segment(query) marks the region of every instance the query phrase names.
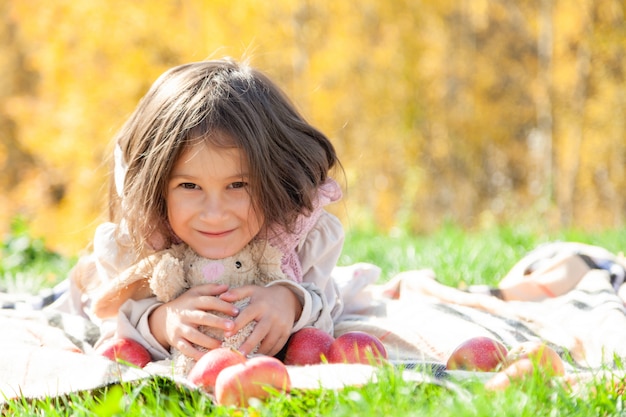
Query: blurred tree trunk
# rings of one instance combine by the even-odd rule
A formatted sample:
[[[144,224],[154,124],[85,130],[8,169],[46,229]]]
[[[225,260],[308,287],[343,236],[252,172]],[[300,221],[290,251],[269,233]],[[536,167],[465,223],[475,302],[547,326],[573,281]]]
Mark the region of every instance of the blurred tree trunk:
[[[553,81],[552,76],[553,46],[553,0],[540,0],[538,22],[538,38],[537,45],[538,67],[538,90],[536,100],[536,112],[537,124],[536,131],[531,134],[531,139],[534,143],[530,143],[531,153],[536,160],[537,171],[529,174],[529,184],[531,188],[535,188],[541,199],[541,210],[547,210],[553,201],[553,123],[552,88]]]
[[[626,170],[626,80],[622,67],[626,51],[626,44],[614,34],[626,31],[626,23],[625,19],[626,5],[620,0],[605,0],[613,12],[607,19],[606,24],[597,27],[600,33],[604,27],[603,38],[607,38],[613,47],[608,51],[607,62],[605,66],[610,81],[615,87],[615,99],[609,117],[612,122],[608,137],[610,145],[606,171],[606,178],[603,183],[603,196],[610,208],[610,224],[617,228],[624,226],[624,213],[626,213],[626,196],[624,195]],[[606,27],[612,29],[607,31]]]
[[[571,116],[569,120],[570,126],[565,130],[570,133],[564,138],[564,142],[569,142],[569,146],[560,149],[567,149],[569,155],[564,155],[568,163],[562,166],[561,171],[560,191],[557,203],[561,218],[561,227],[568,227],[572,225],[575,217],[574,211],[576,206],[577,182],[579,176],[582,156],[581,152],[585,135],[585,117],[591,69],[591,48],[590,41],[593,37],[594,25],[593,19],[594,13],[592,0],[590,8],[583,13],[584,25],[580,29],[580,36],[577,43],[575,53],[575,83],[571,98],[570,108]],[[580,6],[587,2],[581,2]],[[542,0],[545,2],[550,0]]]
[[[9,103],[11,98],[16,95],[31,93],[34,89],[35,81],[35,75],[25,68],[23,54],[16,35],[16,26],[9,14],[9,0],[0,0],[0,102],[5,105],[0,107],[0,170],[2,174],[0,178],[0,189],[10,190],[19,183],[23,176],[23,172],[35,166],[34,156],[23,148],[18,140],[17,132],[18,128],[10,113]]]

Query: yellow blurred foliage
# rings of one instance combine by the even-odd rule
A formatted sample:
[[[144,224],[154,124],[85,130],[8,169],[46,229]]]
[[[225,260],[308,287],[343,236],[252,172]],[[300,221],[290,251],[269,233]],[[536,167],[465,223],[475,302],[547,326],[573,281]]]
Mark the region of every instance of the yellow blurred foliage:
[[[541,228],[574,225],[589,228],[621,226],[624,218],[625,160],[625,4],[616,0],[525,0],[514,2],[491,0],[438,1],[382,0],[341,1],[277,0],[271,2],[218,0],[84,1],[0,0],[0,168],[0,232],[7,230],[11,218],[20,213],[28,218],[35,234],[44,236],[51,246],[66,253],[75,253],[86,246],[105,212],[111,138],[157,76],[168,68],[185,62],[223,56],[247,57],[284,87],[308,119],[332,137],[345,167],[346,202],[332,209],[350,227],[373,225],[383,231],[400,226],[417,233],[432,230],[448,220],[469,227],[479,227],[485,220],[507,222],[524,220]]]

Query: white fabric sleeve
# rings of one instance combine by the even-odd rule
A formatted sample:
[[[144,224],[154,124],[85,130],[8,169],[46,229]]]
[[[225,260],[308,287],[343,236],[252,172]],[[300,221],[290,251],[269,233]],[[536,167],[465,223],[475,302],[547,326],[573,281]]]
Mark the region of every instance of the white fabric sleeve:
[[[338,287],[331,275],[341,253],[344,240],[344,230],[338,219],[329,213],[324,211],[315,225],[298,247],[298,251],[303,273],[303,282],[299,284],[292,281],[277,281],[268,285],[284,285],[289,287],[298,297],[303,307],[299,320],[294,325],[292,333],[306,326],[313,326],[332,334],[334,329],[334,321],[340,316],[343,309],[343,302]]]
[[[110,222],[106,222],[98,226],[96,230],[93,242],[93,256],[94,258],[99,280],[103,282],[115,279],[121,272],[132,265],[134,258],[128,247],[120,247],[116,239],[116,235],[118,231],[118,225]]]
[[[118,314],[116,335],[119,337],[131,337],[147,348],[154,360],[159,360],[169,358],[170,354],[169,350],[164,348],[156,339],[152,333],[148,322],[148,318],[153,311],[163,303],[159,302],[154,296],[150,298],[139,300],[128,300],[122,306]]]
[[[62,296],[46,309],[79,315],[100,326],[102,334],[109,334],[111,319],[103,319],[95,315],[91,309],[91,296],[100,286],[109,281],[115,279],[120,272],[132,264],[132,260],[127,250],[120,248],[115,238],[119,226],[110,222],[104,222],[97,227],[94,235],[92,252],[80,257],[68,275],[69,285],[68,292]]]
[[[160,360],[170,358],[170,352],[161,345],[154,337],[150,330],[148,322],[148,317],[155,308],[162,304],[153,298],[138,300],[129,300],[123,304],[116,318],[108,320],[101,326],[101,335],[96,346],[97,347],[107,340],[113,338],[129,338],[135,340],[147,349],[150,353],[153,360]]]

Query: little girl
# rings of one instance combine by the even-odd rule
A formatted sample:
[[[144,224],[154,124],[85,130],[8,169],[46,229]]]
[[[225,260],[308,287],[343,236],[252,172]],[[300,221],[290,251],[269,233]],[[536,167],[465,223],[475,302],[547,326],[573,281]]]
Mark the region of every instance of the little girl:
[[[248,354],[260,343],[258,353],[274,355],[284,346],[290,334],[305,326],[315,326],[332,334],[334,320],[340,315],[343,307],[336,285],[330,275],[342,250],[343,230],[338,220],[322,207],[341,198],[341,190],[328,174],[339,163],[335,150],[327,137],[307,123],[277,86],[263,74],[245,64],[225,59],[180,65],[165,72],[152,86],[116,137],[114,184],[111,201],[111,221],[97,228],[90,262],[81,262],[77,268],[87,274],[92,270],[102,286],[115,280],[122,271],[147,255],[183,242],[205,258],[220,259],[234,255],[254,239],[265,239],[283,252],[282,269],[289,278],[264,287],[252,286],[230,288],[226,285],[207,284],[191,288],[172,302],[160,303],[154,297],[126,300],[119,309],[112,328],[104,328],[102,341],[113,336],[134,338],[148,348],[154,360],[169,358],[169,347],[174,347],[196,360],[203,354],[196,346],[214,349],[221,343],[198,331],[199,325],[222,329],[227,337],[252,321],[257,322],[254,331],[239,349]],[[232,306],[232,302],[250,296],[250,305],[240,312]],[[223,312],[231,318],[222,318],[210,312]]]

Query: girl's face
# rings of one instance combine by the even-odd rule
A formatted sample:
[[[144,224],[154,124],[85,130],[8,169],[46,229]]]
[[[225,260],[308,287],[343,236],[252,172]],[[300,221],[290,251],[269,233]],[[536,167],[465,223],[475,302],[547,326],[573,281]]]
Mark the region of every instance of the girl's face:
[[[168,183],[167,206],[169,222],[175,234],[201,256],[213,259],[220,259],[234,255],[247,245],[258,233],[263,223],[262,217],[254,212],[248,188],[248,178],[247,165],[240,149],[216,147],[206,140],[188,148],[175,163]]]

